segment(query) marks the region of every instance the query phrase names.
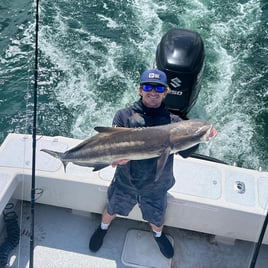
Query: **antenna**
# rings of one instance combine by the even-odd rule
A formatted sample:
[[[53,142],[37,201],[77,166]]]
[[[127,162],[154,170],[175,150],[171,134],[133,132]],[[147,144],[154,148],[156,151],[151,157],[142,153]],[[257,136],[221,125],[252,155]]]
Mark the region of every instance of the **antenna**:
[[[262,228],[258,241],[255,245],[255,246],[252,259],[251,258],[251,262],[249,268],[255,268],[255,266],[260,249],[265,233],[268,222],[268,212],[267,210],[266,215]]]

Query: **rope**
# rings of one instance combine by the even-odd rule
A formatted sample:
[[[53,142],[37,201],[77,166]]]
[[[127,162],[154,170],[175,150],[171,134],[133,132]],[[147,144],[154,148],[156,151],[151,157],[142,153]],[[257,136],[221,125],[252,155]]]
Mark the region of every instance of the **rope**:
[[[7,236],[2,244],[1,243],[0,250],[0,267],[6,267],[6,266],[8,262],[9,256],[12,250],[18,245],[20,238],[20,229],[17,220],[17,215],[15,211],[13,210],[14,204],[12,203],[8,203],[5,208],[3,212],[5,225]]]

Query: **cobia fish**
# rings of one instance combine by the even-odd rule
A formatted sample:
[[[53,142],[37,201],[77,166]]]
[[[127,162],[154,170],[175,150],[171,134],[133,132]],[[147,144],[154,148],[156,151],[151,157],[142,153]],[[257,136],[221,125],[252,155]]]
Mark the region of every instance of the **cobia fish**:
[[[57,152],[45,149],[40,150],[61,160],[65,168],[69,161],[77,165],[91,167],[96,171],[108,166],[115,162],[122,160],[139,160],[159,157],[157,164],[157,174],[160,174],[165,165],[167,159],[169,155],[189,148],[202,142],[209,141],[217,135],[217,131],[209,122],[198,120],[187,120],[165,125],[149,127],[139,128],[105,127],[95,127],[95,130],[99,133],[84,141],[73,148],[65,152]]]

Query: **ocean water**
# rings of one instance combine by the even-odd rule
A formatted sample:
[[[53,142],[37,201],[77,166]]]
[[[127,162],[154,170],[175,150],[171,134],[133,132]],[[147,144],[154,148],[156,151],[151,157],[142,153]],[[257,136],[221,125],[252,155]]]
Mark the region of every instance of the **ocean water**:
[[[255,169],[261,167],[268,172],[268,63],[268,0],[164,0],[107,0],[103,1],[91,0],[47,0],[40,3],[38,114],[38,133],[44,135],[59,135],[83,139],[94,134],[93,128],[98,125],[110,126],[115,110],[130,104],[138,98],[136,90],[140,72],[154,65],[156,47],[164,33],[173,28],[183,28],[197,31],[205,42],[206,62],[201,91],[197,102],[189,117],[207,119],[213,122],[219,133],[214,141],[199,148],[199,152],[231,163],[236,162],[238,166]],[[27,0],[1,0],[0,8],[0,144],[8,133],[31,133],[33,111],[35,16],[35,2]]]

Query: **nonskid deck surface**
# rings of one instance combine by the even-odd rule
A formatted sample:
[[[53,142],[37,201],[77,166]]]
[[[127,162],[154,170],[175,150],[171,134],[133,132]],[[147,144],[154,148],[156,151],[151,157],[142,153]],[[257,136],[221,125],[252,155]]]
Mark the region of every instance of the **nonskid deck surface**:
[[[102,247],[97,253],[90,252],[88,248],[89,238],[100,222],[100,214],[83,213],[64,208],[55,207],[46,205],[35,204],[35,234],[34,267],[39,268],[90,268],[94,267],[107,268],[139,267],[184,268],[242,268],[248,266],[254,247],[253,243],[237,240],[234,245],[230,244],[219,243],[215,240],[213,235],[204,234],[170,227],[165,227],[165,231],[173,241],[175,250],[175,257],[171,260],[165,259],[159,251],[151,233],[147,223],[120,218],[115,219],[110,228],[107,234]],[[23,209],[20,217],[21,238],[19,246],[13,251],[9,263],[10,267],[17,268],[29,267],[30,229],[30,205],[27,201],[20,206]],[[268,246],[262,246],[256,268],[268,268]],[[4,231],[1,235],[1,241],[5,237]]]

